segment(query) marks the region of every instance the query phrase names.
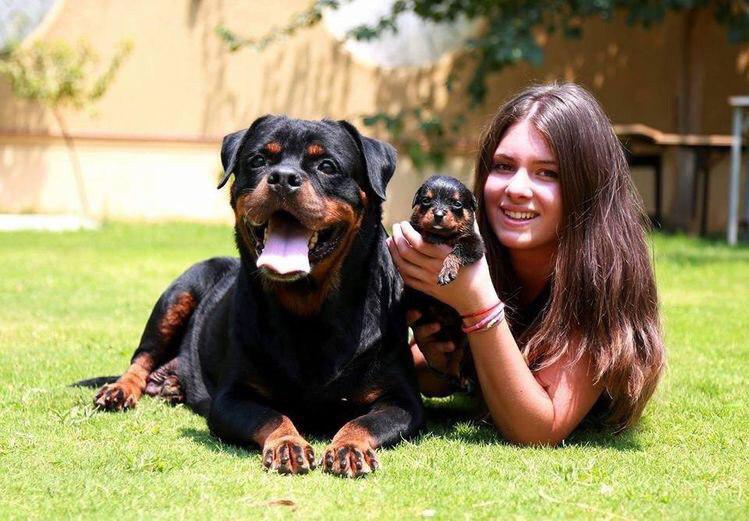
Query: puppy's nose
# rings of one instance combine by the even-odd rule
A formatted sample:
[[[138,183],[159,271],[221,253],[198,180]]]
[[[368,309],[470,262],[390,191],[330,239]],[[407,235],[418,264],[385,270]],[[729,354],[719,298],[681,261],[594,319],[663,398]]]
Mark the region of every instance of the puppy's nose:
[[[283,194],[294,193],[302,184],[302,178],[300,174],[292,170],[282,169],[277,169],[268,175],[267,182],[274,191]]]
[[[446,213],[445,210],[441,209],[435,209],[433,212],[435,222],[441,222],[444,217]]]

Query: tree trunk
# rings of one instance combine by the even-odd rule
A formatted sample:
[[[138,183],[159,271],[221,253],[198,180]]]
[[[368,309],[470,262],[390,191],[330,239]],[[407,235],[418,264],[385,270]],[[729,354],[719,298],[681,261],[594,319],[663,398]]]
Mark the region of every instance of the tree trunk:
[[[60,109],[55,108],[52,110],[58,124],[62,135],[67,147],[75,180],[79,198],[81,212],[86,219],[92,219],[92,214],[86,191],[82,170],[72,136],[68,133],[66,124]]]

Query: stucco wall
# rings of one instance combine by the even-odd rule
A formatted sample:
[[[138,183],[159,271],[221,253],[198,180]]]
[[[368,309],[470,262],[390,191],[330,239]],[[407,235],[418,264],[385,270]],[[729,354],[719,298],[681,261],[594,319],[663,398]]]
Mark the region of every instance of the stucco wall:
[[[261,36],[271,27],[284,25],[293,13],[309,5],[306,0],[229,2],[190,0],[66,0],[36,37],[72,41],[86,39],[106,60],[120,40],[130,39],[135,47],[105,96],[96,105],[94,113],[66,111],[66,120],[76,140],[93,210],[98,215],[117,218],[166,218],[227,219],[223,193],[205,195],[216,176],[220,138],[225,134],[248,125],[255,117],[270,112],[305,118],[346,118],[360,124],[359,116],[429,101],[443,117],[465,113],[468,102],[460,87],[466,76],[459,72],[457,89],[450,95],[443,86],[446,76],[458,70],[450,56],[431,68],[382,71],[357,64],[321,26],[300,31],[297,35],[260,53],[248,49],[231,54],[213,31],[221,23],[245,36]],[[543,38],[546,55],[542,68],[520,65],[491,78],[488,100],[469,116],[462,138],[470,155],[456,155],[445,170],[465,177],[471,170],[470,150],[486,120],[504,97],[534,81],[575,80],[594,91],[614,123],[644,123],[664,131],[676,132],[680,66],[682,59],[685,21],[683,16],[672,16],[652,31],[628,27],[622,22],[590,21],[584,25],[584,39],[572,42],[559,37]],[[70,161],[53,117],[41,106],[14,99],[5,83],[0,80],[0,211],[74,211],[78,200],[71,200]],[[730,114],[726,97],[748,91],[749,48],[728,46],[724,31],[708,16],[700,18],[700,47],[705,80],[699,88],[704,94],[699,117],[704,133],[730,133]],[[413,189],[428,172],[415,172],[404,160],[390,189],[389,216],[406,215]],[[726,207],[722,165],[713,178],[710,228],[722,228],[725,219],[718,209]],[[137,196],[139,191],[161,193],[165,186],[181,186],[189,205]],[[666,168],[666,190],[672,190],[672,176]],[[24,135],[52,135],[44,138],[8,137]],[[651,184],[640,182],[644,190]]]

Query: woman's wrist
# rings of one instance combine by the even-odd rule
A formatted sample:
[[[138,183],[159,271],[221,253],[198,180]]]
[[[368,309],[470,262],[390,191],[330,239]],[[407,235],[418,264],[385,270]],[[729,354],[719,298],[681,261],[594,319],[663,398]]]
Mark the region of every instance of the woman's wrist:
[[[459,292],[453,306],[456,311],[462,316],[471,315],[497,304],[500,300],[491,280],[485,258],[472,265],[463,268],[468,279],[464,290]]]

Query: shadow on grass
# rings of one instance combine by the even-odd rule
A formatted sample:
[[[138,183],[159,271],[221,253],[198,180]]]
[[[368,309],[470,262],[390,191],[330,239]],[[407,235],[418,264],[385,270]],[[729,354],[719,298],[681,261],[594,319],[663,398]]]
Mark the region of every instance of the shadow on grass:
[[[438,399],[426,399],[425,404],[425,425],[420,434],[414,438],[413,443],[418,445],[423,439],[434,436],[465,444],[492,445],[512,445],[502,438],[481,410],[477,400],[463,395],[456,395],[448,398]],[[576,431],[565,440],[564,447],[586,447],[607,448],[619,451],[641,451],[642,447],[638,439],[638,427],[616,435],[602,429],[593,420],[587,420]],[[225,443],[211,435],[207,429],[186,428],[181,430],[183,436],[213,451],[243,457],[253,457],[259,455],[259,449],[250,446],[241,447]],[[305,438],[312,443],[326,444],[331,438],[318,435],[309,435],[305,433]]]
[[[422,437],[434,435],[446,439],[471,444],[486,444],[511,445],[497,432],[487,415],[476,400],[463,395],[456,395],[445,399],[427,399],[425,403],[425,413],[426,425],[421,435],[414,440],[417,444]],[[620,451],[641,451],[642,447],[638,439],[638,427],[619,434],[613,434],[609,431],[601,428],[594,420],[587,420],[565,440],[564,446],[608,448]]]

